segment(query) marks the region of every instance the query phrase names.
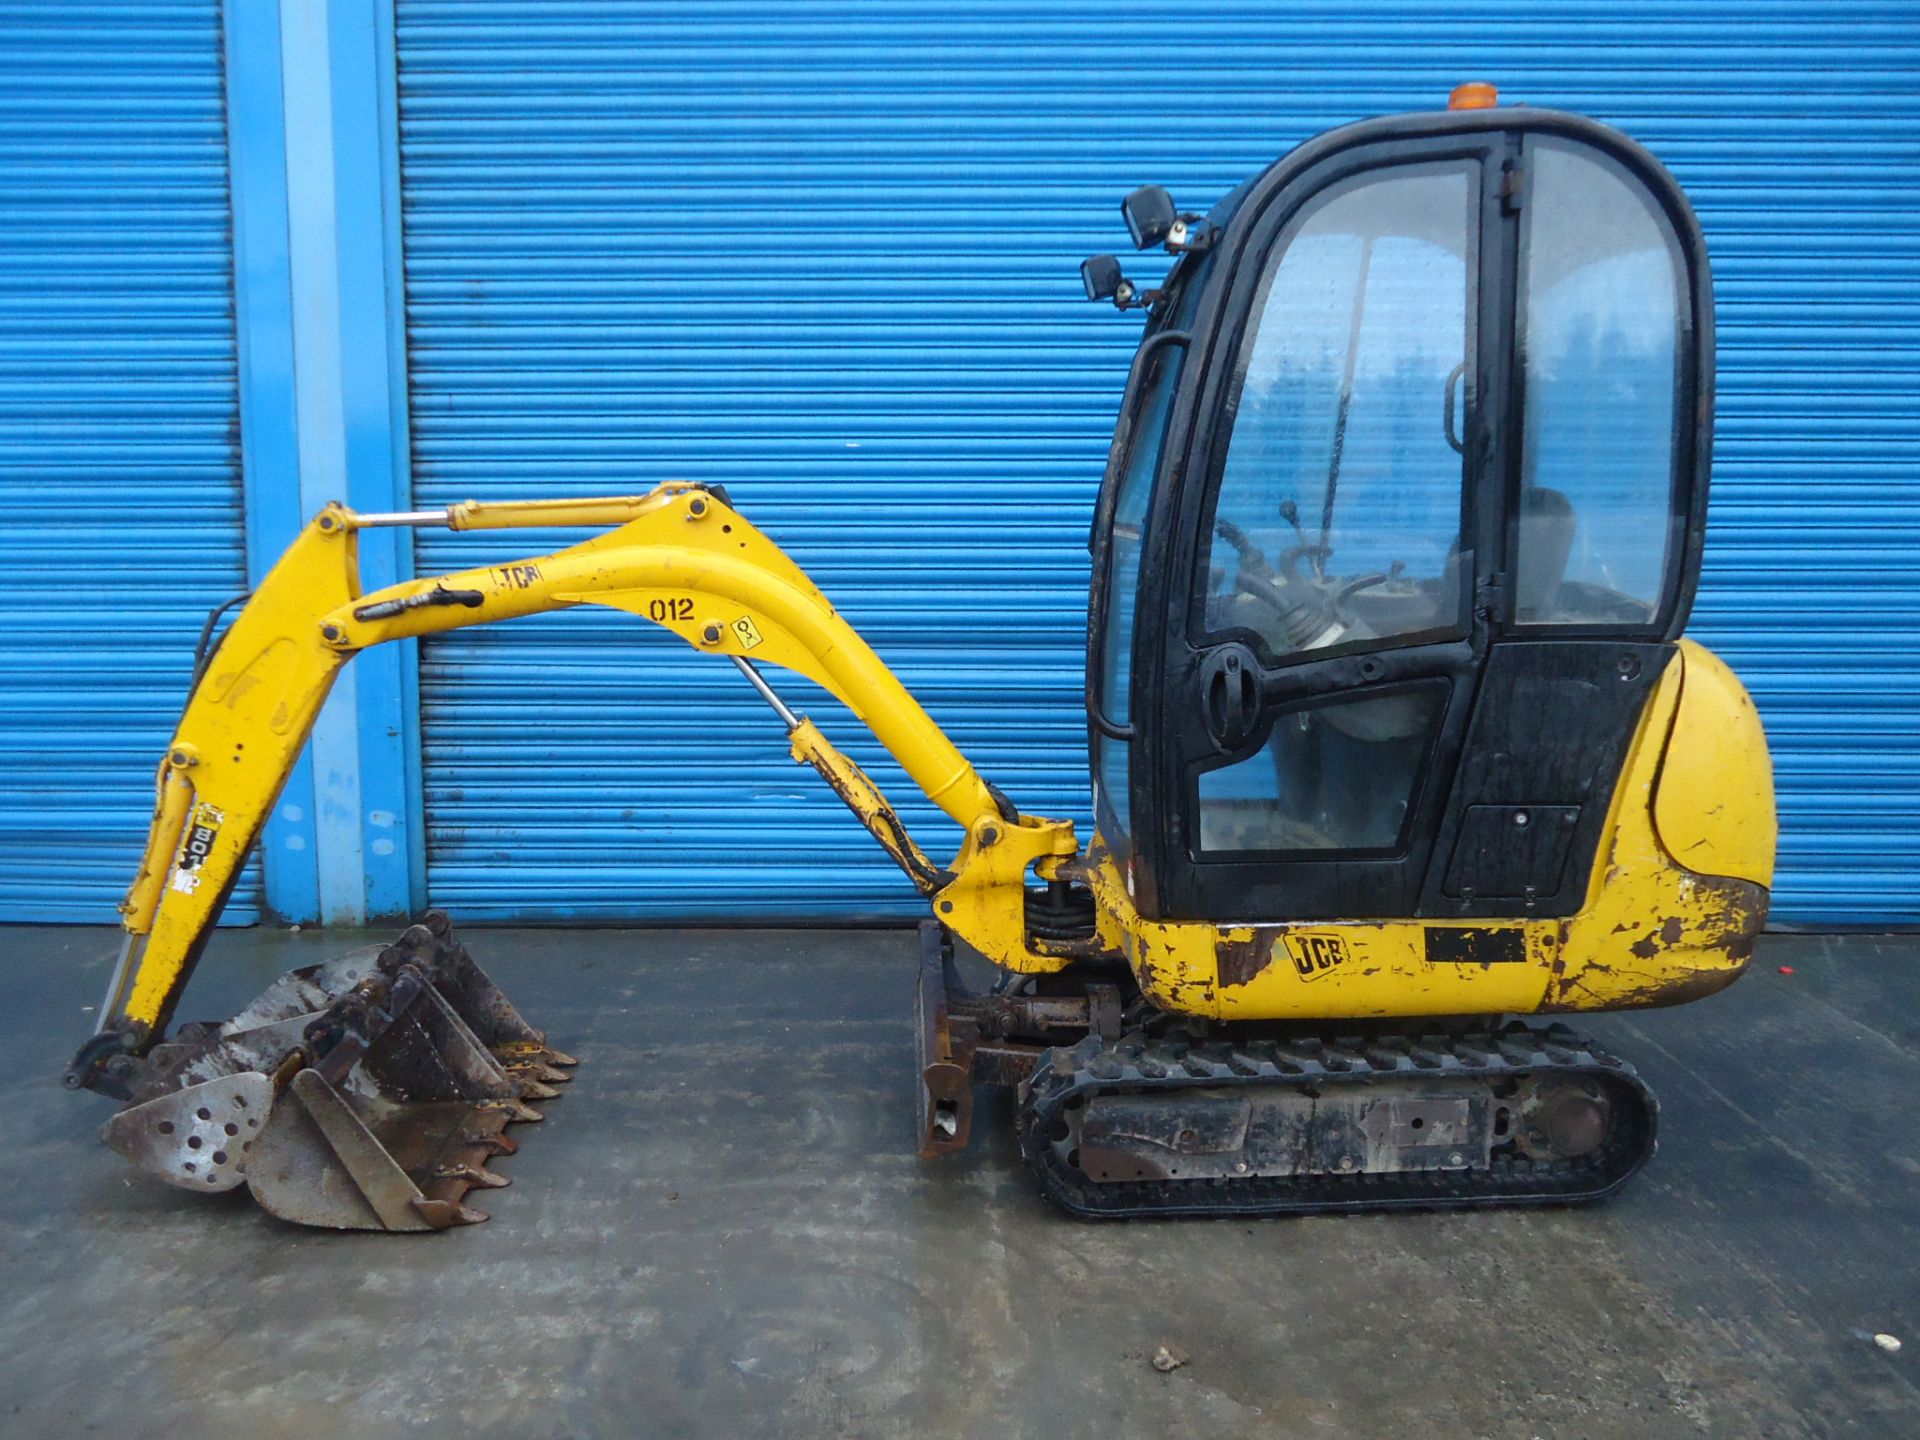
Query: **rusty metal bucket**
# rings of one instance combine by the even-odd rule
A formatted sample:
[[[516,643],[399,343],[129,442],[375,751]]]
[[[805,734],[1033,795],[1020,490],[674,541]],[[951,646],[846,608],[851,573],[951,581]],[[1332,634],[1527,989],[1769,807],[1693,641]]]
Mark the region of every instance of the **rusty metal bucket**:
[[[178,1187],[210,1194],[247,1185],[263,1208],[288,1221],[329,1228],[404,1231],[437,1230],[488,1218],[463,1202],[468,1190],[508,1184],[487,1162],[516,1150],[506,1126],[543,1118],[528,1102],[553,1098],[573,1059],[550,1048],[456,941],[446,915],[432,911],[391,946],[359,949],[285,975],[230,1021],[186,1026],[147,1055],[127,1106],[104,1125],[101,1138],[140,1168]]]

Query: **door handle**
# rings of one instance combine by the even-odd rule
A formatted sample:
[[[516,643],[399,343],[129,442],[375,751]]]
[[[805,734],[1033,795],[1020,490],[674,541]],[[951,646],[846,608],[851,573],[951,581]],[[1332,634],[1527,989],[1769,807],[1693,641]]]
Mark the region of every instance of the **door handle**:
[[[1260,699],[1257,664],[1251,652],[1239,645],[1225,645],[1213,650],[1203,663],[1201,674],[1202,709],[1209,736],[1219,750],[1228,751],[1238,748],[1253,731],[1259,719]]]
[[[1463,379],[1467,364],[1463,360],[1451,370],[1444,385],[1443,421],[1447,442],[1456,452],[1465,455],[1465,446],[1457,431],[1456,388]]]

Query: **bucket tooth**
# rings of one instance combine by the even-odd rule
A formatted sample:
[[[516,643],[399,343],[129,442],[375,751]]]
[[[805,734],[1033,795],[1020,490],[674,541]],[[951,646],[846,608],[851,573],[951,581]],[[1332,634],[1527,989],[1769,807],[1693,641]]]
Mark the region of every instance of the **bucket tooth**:
[[[510,1179],[479,1165],[463,1164],[443,1167],[433,1172],[433,1178],[445,1180],[464,1180],[469,1187],[492,1189],[504,1188],[512,1184]]]
[[[424,1228],[438,1230],[482,1223],[490,1218],[487,1214],[456,1201],[434,1200],[418,1197],[409,1203],[424,1223]]]
[[[541,1073],[541,1078],[562,1082],[572,1077],[560,1072],[579,1064],[576,1058],[555,1050],[543,1043],[513,1042],[492,1047],[493,1053],[503,1066],[511,1070],[531,1068]]]
[[[544,1114],[516,1099],[508,1099],[488,1102],[484,1102],[482,1108],[498,1110],[507,1115],[507,1123],[536,1123],[544,1120]]]
[[[525,1083],[530,1082],[552,1085],[571,1083],[573,1076],[564,1070],[537,1060],[527,1061],[507,1061],[502,1067],[511,1075]]]
[[[517,1153],[519,1144],[503,1133],[485,1133],[474,1131],[467,1131],[461,1135],[462,1144],[481,1148],[490,1156],[505,1156]]]

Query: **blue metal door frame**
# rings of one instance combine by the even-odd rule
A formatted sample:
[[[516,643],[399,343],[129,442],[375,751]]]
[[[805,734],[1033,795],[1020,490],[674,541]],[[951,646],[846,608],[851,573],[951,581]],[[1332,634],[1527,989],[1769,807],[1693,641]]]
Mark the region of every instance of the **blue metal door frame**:
[[[285,0],[264,4],[228,2],[225,12],[228,129],[235,253],[241,420],[249,575],[256,582],[311,515],[333,498],[367,511],[406,509],[410,495],[400,235],[393,10],[381,0]],[[424,880],[416,666],[412,647],[395,645],[368,652],[345,670],[266,828],[262,844],[268,908],[288,921],[354,924],[406,914],[423,902]],[[410,532],[378,529],[359,537],[360,569],[369,589],[412,575]]]

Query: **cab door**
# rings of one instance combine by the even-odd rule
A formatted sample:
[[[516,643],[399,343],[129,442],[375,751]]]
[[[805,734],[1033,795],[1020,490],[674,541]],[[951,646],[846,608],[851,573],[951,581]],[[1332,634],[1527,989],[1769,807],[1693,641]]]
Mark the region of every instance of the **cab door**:
[[[1556,366],[1527,369],[1528,206],[1551,198],[1530,185],[1534,143],[1520,121],[1407,117],[1286,161],[1250,197],[1226,249],[1182,443],[1148,528],[1166,541],[1140,603],[1168,624],[1137,647],[1136,665],[1159,682],[1135,781],[1155,822],[1137,898],[1145,914],[1216,921],[1572,913],[1634,720],[1671,653],[1691,536],[1672,437],[1685,403],[1684,266],[1658,225],[1659,267],[1616,263],[1623,194],[1588,194],[1576,220],[1543,230],[1534,258],[1593,242],[1556,337]],[[1613,350],[1645,343],[1666,359],[1623,371]],[[1582,266],[1563,253],[1533,276]],[[1605,444],[1626,423],[1632,454]],[[1563,138],[1566,154],[1585,154],[1584,138]]]

